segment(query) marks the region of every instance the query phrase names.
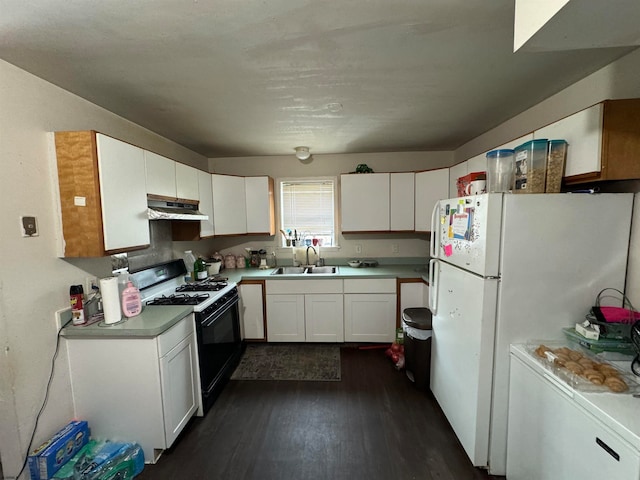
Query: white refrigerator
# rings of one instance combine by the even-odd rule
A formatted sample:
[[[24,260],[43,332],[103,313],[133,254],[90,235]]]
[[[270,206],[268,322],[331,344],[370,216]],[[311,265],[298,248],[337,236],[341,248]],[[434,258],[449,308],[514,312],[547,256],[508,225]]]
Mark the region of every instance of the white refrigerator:
[[[429,306],[433,314],[433,331],[430,386],[434,395],[474,466],[487,468],[493,475],[506,475],[509,360],[509,345],[535,339],[564,340],[562,329],[583,320],[599,291],[609,286],[624,291],[631,222],[633,194],[486,194],[440,201],[433,210],[430,249]]]

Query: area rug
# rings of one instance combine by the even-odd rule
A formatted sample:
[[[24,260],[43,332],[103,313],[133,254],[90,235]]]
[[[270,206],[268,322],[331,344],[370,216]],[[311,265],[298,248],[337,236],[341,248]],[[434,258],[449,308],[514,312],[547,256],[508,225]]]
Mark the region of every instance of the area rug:
[[[231,380],[287,380],[310,381],[340,381],[341,377],[340,349],[338,345],[312,344],[248,344],[238,366],[232,376]]]

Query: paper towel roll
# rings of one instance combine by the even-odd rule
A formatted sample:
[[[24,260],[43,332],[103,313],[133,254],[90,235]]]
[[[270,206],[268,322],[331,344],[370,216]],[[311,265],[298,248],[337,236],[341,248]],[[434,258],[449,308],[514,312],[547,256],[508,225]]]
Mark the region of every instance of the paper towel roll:
[[[100,287],[100,291],[103,303],[104,321],[105,324],[111,324],[119,322],[122,318],[122,314],[120,306],[120,302],[117,277],[108,277],[99,280]]]

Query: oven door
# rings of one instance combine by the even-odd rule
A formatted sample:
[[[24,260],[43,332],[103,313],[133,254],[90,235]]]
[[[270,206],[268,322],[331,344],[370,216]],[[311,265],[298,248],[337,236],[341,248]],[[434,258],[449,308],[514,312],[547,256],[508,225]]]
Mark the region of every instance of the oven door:
[[[242,343],[240,333],[238,299],[237,288],[226,295],[219,307],[209,315],[198,315],[196,319],[201,385],[203,397],[203,406],[205,410],[209,408],[237,365],[241,355]]]

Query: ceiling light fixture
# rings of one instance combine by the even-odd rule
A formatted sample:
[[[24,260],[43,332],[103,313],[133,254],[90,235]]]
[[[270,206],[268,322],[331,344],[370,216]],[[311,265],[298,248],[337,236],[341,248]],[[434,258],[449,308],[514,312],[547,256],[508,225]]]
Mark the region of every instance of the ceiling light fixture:
[[[312,155],[309,151],[309,147],[303,146],[297,146],[299,147],[295,147],[295,154],[298,159],[302,161],[302,160],[306,160]]]
[[[331,103],[327,104],[327,108],[329,112],[333,113],[337,113],[343,110],[343,105],[340,103],[335,102],[337,103],[335,103]]]

